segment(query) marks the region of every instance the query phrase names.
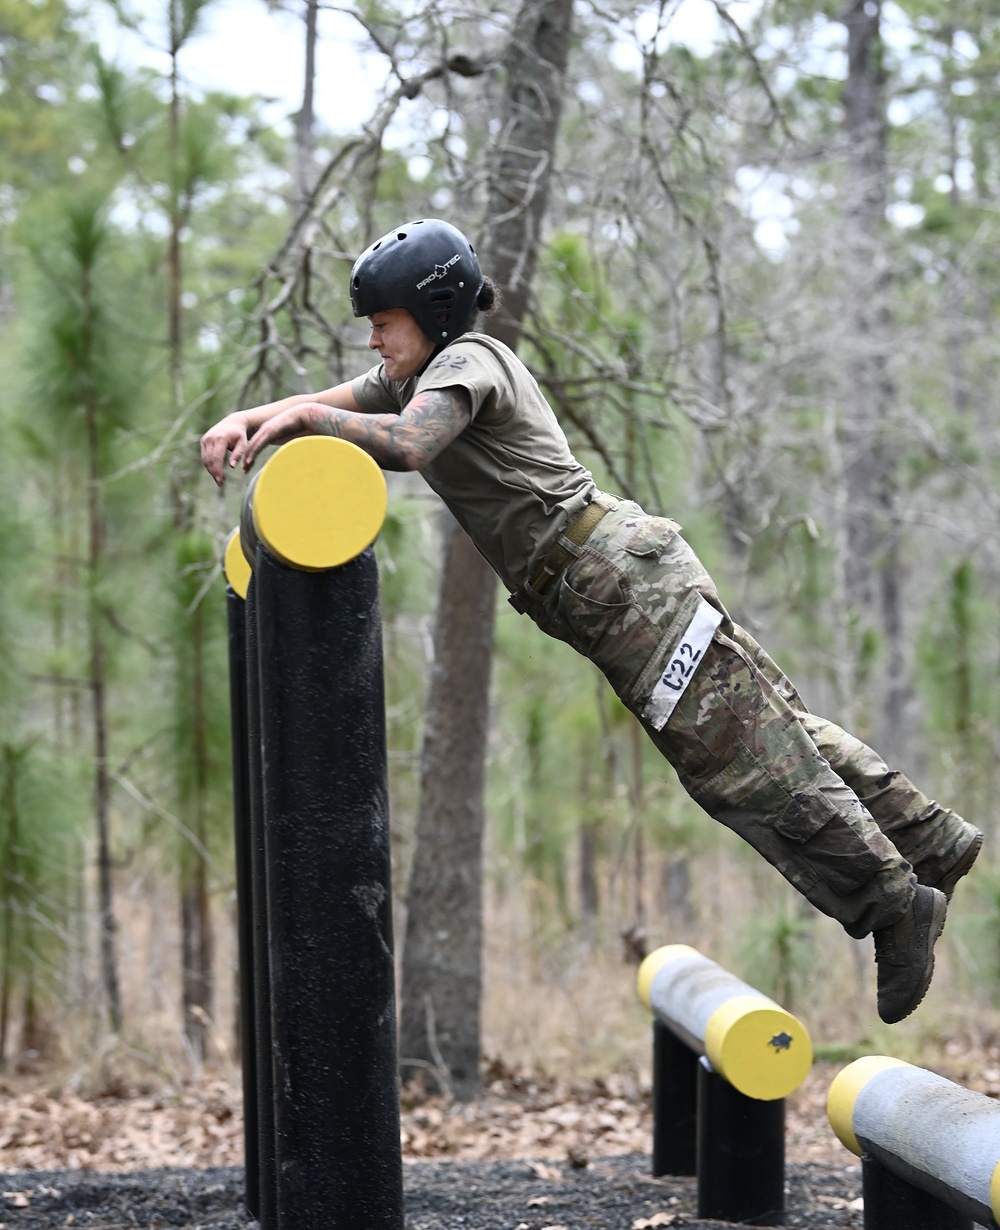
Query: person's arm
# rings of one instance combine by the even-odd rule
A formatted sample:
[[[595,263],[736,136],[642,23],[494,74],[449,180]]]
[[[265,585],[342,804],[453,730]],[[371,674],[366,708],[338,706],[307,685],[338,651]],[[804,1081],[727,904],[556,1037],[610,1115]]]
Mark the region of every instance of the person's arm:
[[[244,456],[249,439],[267,422],[304,406],[311,405],[321,408],[336,408],[360,414],[360,409],[353,395],[351,382],[347,382],[315,394],[293,395],[275,402],[229,414],[207,431],[201,439],[201,455],[203,464],[220,487],[224,480],[226,456],[229,453],[229,467],[234,469]],[[296,434],[306,434],[308,429],[304,428]]]
[[[280,444],[303,434],[321,434],[341,438],[362,447],[383,469],[402,471],[419,469],[431,461],[467,427],[473,417],[470,393],[463,387],[419,391],[398,414],[366,414],[352,408],[306,400],[291,405],[264,421],[242,451],[243,470],[249,470],[261,450],[268,445]]]

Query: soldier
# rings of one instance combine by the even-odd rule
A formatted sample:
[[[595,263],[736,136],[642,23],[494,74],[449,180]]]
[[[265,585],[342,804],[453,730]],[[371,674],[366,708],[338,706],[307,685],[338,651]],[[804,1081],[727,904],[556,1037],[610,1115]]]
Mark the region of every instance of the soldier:
[[[496,309],[498,295],[465,235],[444,221],[425,219],[403,225],[372,244],[355,262],[349,286],[355,315],[371,320],[370,345],[382,362],[364,375],[315,395],[297,395],[227,416],[201,438],[202,461],[217,483],[223,484],[226,464],[248,471],[264,447],[314,432],[343,438],[366,450],[385,470],[420,470],[506,585],[514,608],[597,664],[699,805],[761,852],[815,907],[838,920],[852,937],[874,934],[879,1014],[892,1024],[915,1010],[928,988],[949,898],[978,855],[984,835],[954,812],[935,804],[862,742],[807,710],[794,688],[752,637],[731,619],[706,571],[670,519],[647,515],[636,503],[601,492],[576,458],[534,378],[508,347],[474,329],[479,313]]]

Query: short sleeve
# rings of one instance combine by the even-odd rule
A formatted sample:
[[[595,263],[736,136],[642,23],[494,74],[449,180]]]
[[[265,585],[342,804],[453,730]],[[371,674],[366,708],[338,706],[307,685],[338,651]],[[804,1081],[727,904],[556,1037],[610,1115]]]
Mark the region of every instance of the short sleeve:
[[[476,418],[484,407],[495,405],[499,391],[506,383],[503,367],[489,349],[475,342],[458,340],[435,357],[417,380],[416,392],[460,386],[470,394],[472,417]]]
[[[381,364],[351,381],[351,391],[356,402],[363,412],[371,414],[382,413],[398,413],[402,407],[398,394],[394,390],[394,384],[385,379],[384,368]]]

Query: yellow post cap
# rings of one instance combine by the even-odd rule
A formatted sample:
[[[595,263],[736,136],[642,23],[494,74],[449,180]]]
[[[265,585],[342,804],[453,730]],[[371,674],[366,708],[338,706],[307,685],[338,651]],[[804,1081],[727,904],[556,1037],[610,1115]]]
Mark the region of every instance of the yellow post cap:
[[[245,599],[250,579],[252,574],[250,565],[242,549],[240,539],[240,530],[236,527],[228,537],[223,557],[223,568],[227,582],[238,596]]]
[[[259,473],[253,497],[253,523],[260,540],[274,556],[286,564],[308,571],[320,571],[340,566],[359,555],[374,541],[383,523],[387,504],[386,480],[375,461],[358,446],[333,437],[311,436],[295,439],[280,447]]]
[[[683,956],[702,956],[695,948],[685,944],[664,945],[656,949],[643,960],[638,969],[636,987],[639,998],[647,1008],[651,1010],[651,990],[653,981],[657,973],[667,964]]]
[[[811,1041],[807,1029],[797,1018],[764,996],[756,994],[736,995],[721,1004],[710,1016],[705,1029],[705,1052],[713,1068],[745,1096],[765,1101],[782,1099],[799,1087],[811,1070],[813,1055]]]
[[[853,1117],[856,1101],[865,1085],[879,1072],[898,1066],[912,1066],[901,1060],[887,1056],[865,1056],[844,1067],[832,1081],[827,1098],[827,1113],[829,1122],[835,1133],[844,1145],[858,1157],[863,1152],[854,1130]]]

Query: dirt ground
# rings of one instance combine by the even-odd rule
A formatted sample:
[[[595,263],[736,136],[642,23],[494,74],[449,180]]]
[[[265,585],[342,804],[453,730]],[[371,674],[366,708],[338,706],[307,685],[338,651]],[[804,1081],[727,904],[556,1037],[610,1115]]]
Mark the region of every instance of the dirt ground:
[[[647,1230],[668,1226],[719,1227],[730,1223],[698,1219],[696,1180],[650,1177],[648,1090],[632,1077],[611,1077],[574,1089],[543,1079],[531,1080],[497,1068],[482,1099],[471,1105],[446,1105],[440,1098],[406,1097],[402,1123],[407,1230]],[[217,1078],[175,1094],[134,1094],[97,1098],[62,1089],[0,1085],[0,1230],[54,1230],[58,1227],[241,1230],[251,1224],[242,1203],[242,1128],[238,1085],[232,1080]],[[862,1226],[859,1163],[833,1137],[825,1118],[825,1093],[835,1069],[820,1064],[787,1104],[785,1226],[809,1228]]]
[[[595,1158],[584,1168],[519,1160],[418,1162],[405,1165],[406,1230],[644,1230],[674,1225],[719,1230],[733,1223],[698,1218],[695,1179],[651,1179],[646,1155],[630,1154]],[[85,1227],[89,1230],[183,1227],[189,1230],[243,1230],[251,1224],[241,1204],[242,1171],[232,1167],[206,1170],[157,1170],[112,1174],[61,1171],[0,1176],[5,1186],[0,1202],[3,1225],[20,1230],[54,1230],[58,1227]],[[811,1229],[861,1227],[860,1169],[814,1163],[788,1165],[784,1225]]]

